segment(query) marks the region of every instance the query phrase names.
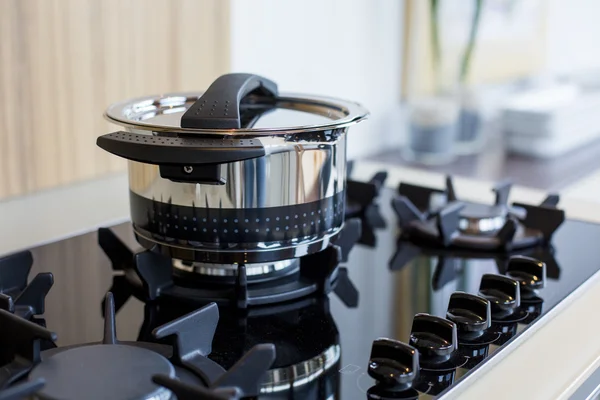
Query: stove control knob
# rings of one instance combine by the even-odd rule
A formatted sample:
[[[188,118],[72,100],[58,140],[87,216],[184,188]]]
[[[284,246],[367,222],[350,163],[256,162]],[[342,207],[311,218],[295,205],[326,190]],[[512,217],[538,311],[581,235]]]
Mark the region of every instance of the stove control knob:
[[[534,258],[523,256],[514,256],[509,259],[506,275],[520,282],[521,288],[533,290],[540,289],[544,287],[546,279],[546,264]]]
[[[480,296],[463,292],[454,292],[450,298],[446,318],[456,324],[459,337],[466,339],[476,338],[482,335],[491,325],[491,305],[489,300]]]
[[[510,315],[517,310],[520,305],[520,285],[518,281],[506,276],[494,274],[484,274],[480,283],[479,294],[489,300],[491,304],[491,313],[494,318],[502,318]]]
[[[415,348],[404,343],[396,340],[385,338],[378,338],[373,343],[368,368],[368,372],[371,377],[378,381],[378,385],[392,386],[397,390],[404,390],[410,388],[414,379],[417,377],[419,369],[419,356],[418,352]]]
[[[427,360],[428,363],[447,361],[458,347],[457,333],[457,328],[455,323],[443,318],[423,313],[415,315],[412,326],[409,343],[419,351],[421,358]]]

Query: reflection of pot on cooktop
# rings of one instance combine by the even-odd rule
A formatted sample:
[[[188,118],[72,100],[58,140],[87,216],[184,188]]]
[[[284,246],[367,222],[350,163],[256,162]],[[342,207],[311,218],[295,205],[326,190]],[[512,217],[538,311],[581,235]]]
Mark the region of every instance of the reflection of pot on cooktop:
[[[455,193],[451,178],[447,177],[445,191],[409,184],[401,183],[398,190],[400,195],[393,199],[392,205],[397,214],[404,238],[414,242],[431,246],[504,253],[508,251],[540,245],[546,245],[550,243],[552,236],[565,219],[564,211],[556,208],[559,199],[557,195],[550,195],[538,206],[516,203],[508,205],[509,192],[511,184],[507,182],[500,183],[494,189],[496,200],[494,204],[487,204],[459,201]]]
[[[327,298],[308,298],[295,303],[255,309],[240,313],[231,312],[222,312],[212,342],[212,351],[208,357],[226,369],[233,365],[256,344],[269,343],[274,344],[276,357],[260,386],[262,395],[271,398],[289,398],[293,394],[293,398],[320,398],[317,394],[326,392],[334,396],[338,390],[338,365],[340,357],[339,333],[329,310],[329,302]],[[155,327],[186,313],[185,307],[151,303],[145,305],[145,318],[137,340],[153,341],[152,331]]]

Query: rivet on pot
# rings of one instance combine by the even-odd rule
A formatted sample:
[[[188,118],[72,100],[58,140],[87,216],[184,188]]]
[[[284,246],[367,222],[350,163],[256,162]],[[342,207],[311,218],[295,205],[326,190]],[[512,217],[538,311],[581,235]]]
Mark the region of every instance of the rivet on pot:
[[[188,174],[192,173],[193,171],[193,167],[191,166],[184,166],[183,169],[184,172]]]

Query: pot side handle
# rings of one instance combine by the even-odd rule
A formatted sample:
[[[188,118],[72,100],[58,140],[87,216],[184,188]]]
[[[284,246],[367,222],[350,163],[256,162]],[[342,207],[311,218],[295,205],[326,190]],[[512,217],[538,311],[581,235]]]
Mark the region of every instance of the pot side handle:
[[[260,140],[255,138],[249,139],[217,139],[169,136],[153,136],[122,131],[118,131],[98,137],[97,145],[108,152],[127,159],[144,163],[160,165],[194,165],[226,163],[256,158],[265,156],[265,149]]]
[[[183,115],[180,123],[182,128],[209,129],[239,129],[243,127],[243,123],[240,111],[242,100],[249,95],[259,95],[263,99],[275,100],[278,94],[277,84],[266,78],[257,75],[241,73],[224,74],[216,79],[206,91]]]

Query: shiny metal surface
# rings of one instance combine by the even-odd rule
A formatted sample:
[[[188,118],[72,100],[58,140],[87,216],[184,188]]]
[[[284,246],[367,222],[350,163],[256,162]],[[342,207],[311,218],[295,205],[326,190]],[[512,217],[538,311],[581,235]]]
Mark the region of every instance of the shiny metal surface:
[[[298,135],[289,138],[273,137],[260,139],[266,150],[267,156],[254,159],[229,163],[221,165],[221,177],[223,185],[177,182],[162,178],[159,166],[129,161],[130,190],[141,197],[173,206],[185,206],[199,209],[234,210],[267,209],[277,207],[294,206],[321,201],[344,192],[346,171],[346,143],[345,128],[333,132]],[[226,263],[239,262],[256,262],[297,257],[322,250],[339,231],[342,224],[342,218],[315,234],[299,234],[284,241],[260,241],[244,240],[243,244],[229,238],[225,241],[185,240],[174,231],[167,241],[156,237],[157,232],[162,237],[168,236],[161,232],[148,230],[137,225],[138,221],[134,216],[134,229],[141,244],[147,248],[156,248],[168,256],[189,261]],[[332,218],[333,208],[323,209],[323,220]],[[293,218],[292,214],[281,214],[282,221],[289,215]],[[132,205],[132,215],[139,215],[136,211]],[[280,217],[273,217],[272,224]],[[280,229],[288,229],[284,223]],[[290,224],[290,228],[302,226]],[[262,227],[255,226],[257,233]],[[205,254],[193,254],[201,251]]]
[[[279,368],[267,371],[265,381],[261,384],[260,393],[272,393],[287,390],[293,387],[299,387],[308,383],[316,379],[338,362],[341,351],[339,345],[333,345],[322,353],[315,357],[292,366]]]
[[[506,221],[506,216],[494,216],[496,217],[474,218],[467,218],[463,217],[459,219],[459,227],[460,231],[467,234],[476,235],[490,235],[495,233],[502,228]]]
[[[367,110],[357,103],[333,98],[295,94],[280,94],[275,105],[276,110],[284,110],[280,116],[276,113],[261,118],[261,122],[251,128],[228,130],[180,128],[180,120],[182,115],[204,92],[184,93],[175,93],[131,99],[111,105],[105,112],[105,118],[118,125],[132,129],[156,132],[194,133],[220,135],[255,135],[260,136],[285,135],[346,127],[365,119],[369,114]],[[289,111],[294,111],[294,115],[290,115]]]
[[[315,201],[331,196],[344,190],[346,170],[346,138],[344,131],[331,137],[330,141],[310,140],[279,137],[270,137],[260,139],[268,155],[255,159],[222,164],[221,176],[227,182],[223,185],[216,185],[176,182],[160,177],[159,166],[129,161],[129,172],[130,190],[146,198],[178,205],[212,208],[259,208],[292,205]]]
[[[257,243],[249,244],[251,251],[236,243],[230,243],[230,248],[226,250],[210,248],[210,244],[198,243],[193,244],[182,242],[172,242],[166,243],[158,241],[134,226],[133,228],[136,239],[143,247],[156,251],[168,257],[196,262],[221,263],[259,263],[296,258],[324,250],[338,236],[342,229],[343,225],[338,228],[319,236],[293,240],[289,242]]]
[[[177,93],[130,100],[111,106],[104,115],[111,121],[123,126],[130,132],[143,135],[164,136],[193,133],[204,136],[217,135],[222,139],[229,135],[243,136],[259,144],[259,157],[230,162],[217,156],[213,162],[222,164],[210,170],[210,178],[206,179],[205,170],[196,170],[196,166],[186,164],[177,167],[146,164],[155,160],[132,157],[129,162],[132,219],[138,240],[147,248],[154,248],[171,257],[188,261],[225,263],[271,261],[277,251],[281,260],[321,250],[338,231],[343,222],[344,194],[346,174],[346,127],[367,118],[368,112],[358,104],[336,99],[299,95],[281,95],[262,104],[259,96],[246,104],[261,111],[251,124],[241,129],[224,130],[188,129],[181,128],[181,116],[203,93]],[[295,247],[294,256],[282,257]],[[219,150],[210,147],[211,154],[218,154]],[[205,215],[196,217],[196,209]],[[237,147],[226,151],[236,153]],[[254,258],[253,252],[263,253]],[[196,251],[210,254],[196,255]],[[197,175],[193,178],[187,175],[193,173]]]
[[[176,259],[173,259],[173,267],[182,271],[191,272],[201,275],[218,276],[237,276],[237,273],[239,264],[227,264],[207,263],[195,262],[191,263]],[[245,264],[247,276],[257,276],[266,275],[285,270],[299,269],[299,259],[284,260],[264,263],[253,263]]]

